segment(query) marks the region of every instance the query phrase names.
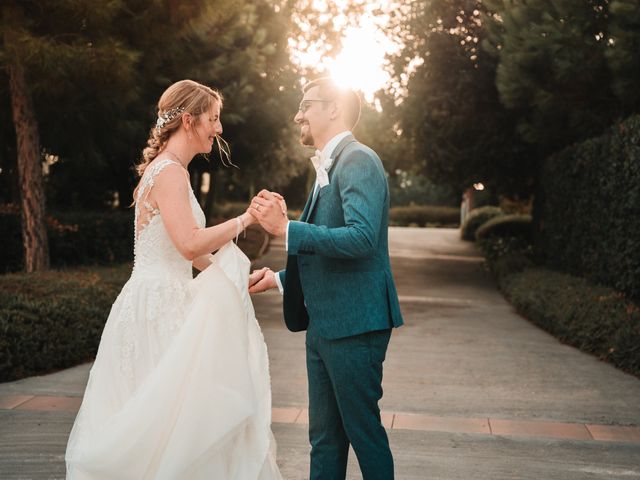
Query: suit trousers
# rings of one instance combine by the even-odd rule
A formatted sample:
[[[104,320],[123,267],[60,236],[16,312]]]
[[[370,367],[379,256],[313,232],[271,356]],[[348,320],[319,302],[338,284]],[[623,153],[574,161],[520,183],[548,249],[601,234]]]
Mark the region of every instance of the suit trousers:
[[[349,447],[353,446],[364,480],[392,480],[394,476],[393,460],[386,432],[381,422],[378,402],[382,396],[383,363],[391,334],[391,329],[369,332],[349,337],[331,340],[320,337],[314,330],[312,321],[306,335],[306,350],[309,392],[309,437],[311,445],[310,480],[345,480]]]

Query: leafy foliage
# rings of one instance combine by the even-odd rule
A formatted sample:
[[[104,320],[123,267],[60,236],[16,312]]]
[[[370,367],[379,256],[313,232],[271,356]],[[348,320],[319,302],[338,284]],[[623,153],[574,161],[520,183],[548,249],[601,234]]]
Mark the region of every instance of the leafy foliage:
[[[461,229],[461,236],[463,240],[474,241],[477,229],[482,225],[493,218],[499,216],[504,215],[504,212],[498,206],[484,206],[482,207],[476,208],[470,211],[466,217]]]
[[[640,82],[640,60],[637,55],[640,50],[640,10],[635,0],[612,0],[609,7],[609,33],[613,42],[614,48],[609,48],[605,53],[613,76],[612,89],[620,101],[630,110],[636,111],[640,103],[640,90],[637,86]]]
[[[119,263],[132,260],[133,252],[133,212],[54,212],[47,217],[47,228],[52,265],[57,267],[73,265]],[[17,271],[22,269],[23,265],[22,239],[20,233],[20,217],[17,211],[6,208],[0,214],[0,228],[3,233],[3,247],[0,251],[0,272]]]
[[[130,169],[138,160],[155,117],[155,105],[161,93],[170,83],[183,78],[192,78],[220,89],[226,98],[223,120],[235,160],[242,168],[243,182],[239,183],[230,171],[222,180],[215,154],[209,165],[203,160],[192,163],[193,178],[200,179],[204,170],[215,173],[214,187],[221,191],[230,183],[249,185],[264,177],[281,179],[274,184],[285,182],[301,170],[293,134],[288,130],[297,100],[297,79],[290,65],[286,48],[289,17],[269,1],[189,0],[183,2],[144,0],[125,2],[109,0],[58,0],[44,3],[28,0],[18,3],[25,13],[20,54],[27,69],[40,125],[41,141],[44,151],[55,156],[48,180],[48,203],[60,207],[105,208],[118,198],[121,206],[128,205],[136,179]],[[4,201],[15,200],[12,175],[15,179],[15,139],[10,119],[0,124],[0,164],[7,187]],[[8,103],[6,78],[0,78],[0,105]]]
[[[545,161],[541,177],[542,194],[541,213],[545,223],[535,243],[540,255],[549,266],[577,275],[582,275],[596,282],[611,286],[635,299],[640,299],[640,191],[640,116],[634,116],[610,129],[608,133],[568,148]]]
[[[402,206],[392,207],[389,212],[389,224],[395,226],[408,226],[431,227],[441,226],[450,227],[457,227],[459,223],[460,213],[459,208],[443,206],[419,205],[421,206]]]
[[[573,2],[565,0],[534,0],[526,2],[514,2],[503,0],[489,0],[487,4],[491,12],[485,16],[488,35],[483,44],[484,48],[498,60],[496,71],[496,84],[503,104],[518,114],[518,131],[526,141],[537,146],[541,154],[548,154],[573,142],[598,134],[616,119],[639,109],[638,94],[630,92],[630,85],[637,81],[640,64],[637,54],[629,55],[640,39],[638,26],[637,2],[600,0]],[[625,12],[636,10],[629,18],[625,18]]]
[[[536,324],[551,333],[562,341],[595,355],[599,358],[612,363],[617,367],[636,375],[640,375],[640,308],[621,294],[609,288],[593,284],[584,279],[542,268],[531,268],[510,276],[500,284],[507,297],[520,313]]]
[[[501,237],[495,236],[480,242],[489,268],[497,280],[500,288],[519,313],[535,324],[546,330],[559,339],[635,375],[640,375],[640,307],[621,293],[583,278],[556,271],[536,265],[533,260],[532,245],[521,237]]]
[[[478,241],[478,244],[482,250],[485,256],[485,264],[498,280],[500,283],[509,275],[523,271],[534,266],[533,255],[533,248],[530,242],[521,236],[516,237],[512,236],[501,236],[495,235]]]
[[[484,223],[477,229],[475,234],[476,240],[482,240],[493,236],[504,237],[520,237],[531,241],[532,235],[532,219],[530,215],[522,214],[511,214],[507,215],[501,215],[493,218]]]
[[[481,13],[486,11],[483,2],[470,0],[449,1],[436,0],[411,2],[410,11],[396,20],[406,30],[405,47],[393,60],[394,77],[398,79],[396,92],[404,90],[397,116],[403,139],[410,149],[408,159],[434,182],[449,184],[460,191],[477,182],[481,182],[498,192],[527,194],[532,189],[533,163],[534,157],[519,138],[515,129],[514,114],[509,112],[501,105],[495,83],[496,60],[478,47],[487,35],[481,20]]]
[[[104,325],[112,304],[131,271],[131,264],[124,264],[117,267],[39,272],[28,274],[10,274],[0,276],[0,383],[31,375],[44,373],[92,360],[96,352]]]

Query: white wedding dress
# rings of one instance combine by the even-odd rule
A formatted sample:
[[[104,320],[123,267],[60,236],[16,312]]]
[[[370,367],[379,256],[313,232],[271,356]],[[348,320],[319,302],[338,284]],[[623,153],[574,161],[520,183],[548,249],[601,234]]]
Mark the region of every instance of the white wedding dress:
[[[135,208],[135,259],[132,274],[114,303],[104,328],[95,361],[91,369],[83,401],[69,438],[66,453],[67,479],[82,480],[132,479],[197,480],[269,480],[282,478],[275,461],[275,443],[271,430],[271,395],[267,351],[247,289],[250,261],[232,241],[210,257],[213,264],[193,279],[191,262],[184,259],[171,242],[158,211],[151,208],[146,199],[156,177],[172,160],[158,159],[143,174]],[[190,189],[190,203],[199,227],[205,227],[205,216]]]

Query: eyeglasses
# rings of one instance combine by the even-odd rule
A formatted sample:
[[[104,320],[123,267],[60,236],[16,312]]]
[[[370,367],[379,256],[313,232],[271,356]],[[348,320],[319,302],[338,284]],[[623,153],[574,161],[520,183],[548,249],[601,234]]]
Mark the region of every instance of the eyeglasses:
[[[302,100],[299,105],[299,111],[303,113],[305,113],[311,106],[312,102],[325,103],[330,103],[334,100],[311,99],[306,99],[308,100]]]

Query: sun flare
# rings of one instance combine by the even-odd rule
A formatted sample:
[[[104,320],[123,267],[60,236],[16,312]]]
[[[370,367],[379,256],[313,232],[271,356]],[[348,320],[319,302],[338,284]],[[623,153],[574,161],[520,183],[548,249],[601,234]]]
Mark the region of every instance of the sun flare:
[[[375,93],[387,84],[390,78],[389,73],[384,69],[386,49],[384,45],[385,41],[384,35],[373,24],[369,23],[358,27],[351,27],[346,29],[342,42],[342,49],[335,59],[327,59],[326,64],[331,76],[339,85],[352,88],[361,91],[367,101],[371,102]]]
[[[357,23],[349,25],[346,17],[334,17],[332,24],[341,31],[341,49],[335,57],[330,57],[326,53],[322,42],[310,43],[304,40],[290,39],[289,43],[292,59],[300,65],[331,76],[341,86],[352,88],[361,92],[365,100],[372,103],[376,92],[387,85],[390,81],[390,75],[385,68],[387,61],[384,55],[397,51],[399,45],[390,39],[385,33],[385,27],[388,22],[388,16],[373,13],[376,4],[371,3],[371,11],[357,18]],[[323,10],[323,5],[317,2],[313,4],[317,9]],[[302,30],[309,29],[310,25],[303,25]]]

